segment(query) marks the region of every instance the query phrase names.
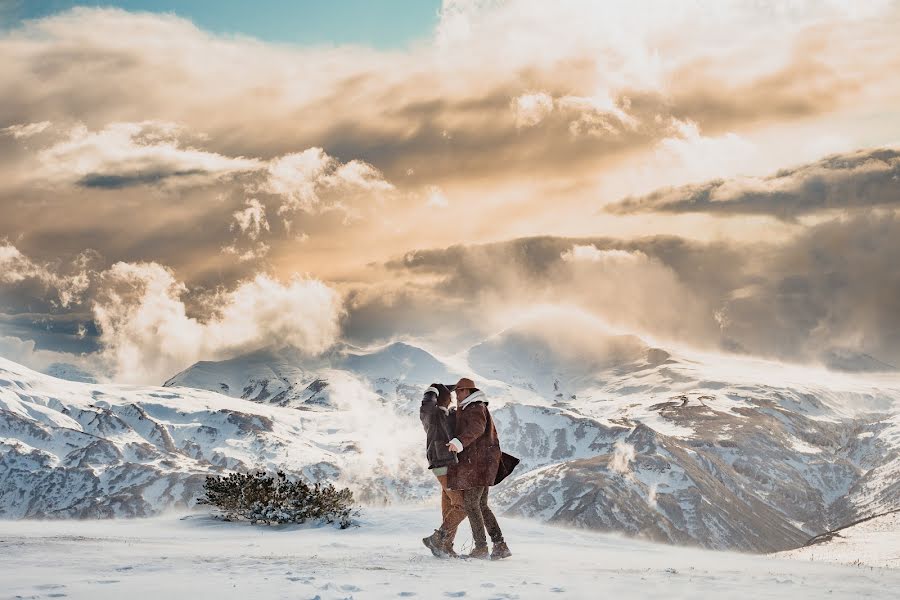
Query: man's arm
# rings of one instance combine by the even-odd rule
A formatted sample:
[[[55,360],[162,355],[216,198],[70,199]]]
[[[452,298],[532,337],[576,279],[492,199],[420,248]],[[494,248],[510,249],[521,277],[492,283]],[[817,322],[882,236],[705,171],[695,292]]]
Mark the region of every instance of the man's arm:
[[[433,415],[437,408],[438,390],[436,386],[438,384],[432,384],[424,393],[422,402],[420,408],[420,420],[427,431]]]
[[[469,406],[463,411],[457,411],[456,432],[456,437],[450,441],[447,445],[450,450],[456,452],[460,452],[482,435],[485,430],[487,423],[487,412],[484,404],[478,403]]]

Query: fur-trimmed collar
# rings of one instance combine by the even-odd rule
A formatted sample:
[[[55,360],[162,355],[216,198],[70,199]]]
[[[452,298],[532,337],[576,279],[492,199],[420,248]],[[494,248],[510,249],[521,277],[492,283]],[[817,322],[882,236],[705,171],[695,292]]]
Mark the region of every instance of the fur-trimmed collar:
[[[470,404],[477,402],[481,402],[488,405],[488,399],[482,390],[477,390],[469,395],[459,406],[459,410],[463,410]]]

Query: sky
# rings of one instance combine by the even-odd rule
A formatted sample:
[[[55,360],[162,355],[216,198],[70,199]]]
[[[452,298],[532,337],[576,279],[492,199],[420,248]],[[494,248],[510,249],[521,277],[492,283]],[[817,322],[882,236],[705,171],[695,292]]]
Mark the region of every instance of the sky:
[[[246,36],[272,43],[299,45],[363,45],[381,49],[402,48],[427,37],[437,23],[441,4],[435,0],[334,0],[327,2],[312,0],[258,0],[252,3],[239,0],[194,0],[184,1],[128,0],[87,2],[74,0],[0,0],[0,15],[6,28],[21,26],[23,21],[49,17],[76,7],[117,8],[127,11],[177,15],[192,22],[202,29],[221,35]]]
[[[226,359],[268,345],[294,345],[313,355],[340,341],[364,347],[405,339],[450,355],[494,334],[520,327],[551,337],[632,334],[664,347],[758,356],[800,364],[900,366],[900,98],[899,2],[638,1],[631,3],[447,0],[441,6],[407,3],[261,3],[251,15],[240,3],[122,3],[117,7],[24,2],[0,4],[0,88],[8,90],[0,107],[0,355],[41,370],[56,362],[71,363],[113,381],[159,383],[196,361]],[[585,339],[557,340],[581,348]]]

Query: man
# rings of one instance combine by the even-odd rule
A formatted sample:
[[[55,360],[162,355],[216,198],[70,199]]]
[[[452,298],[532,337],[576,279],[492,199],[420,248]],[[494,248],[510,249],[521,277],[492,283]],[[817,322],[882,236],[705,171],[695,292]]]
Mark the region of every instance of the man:
[[[449,489],[447,484],[449,467],[456,464],[457,456],[447,448],[447,444],[454,435],[455,410],[451,408],[451,391],[446,385],[434,383],[425,392],[420,409],[420,418],[426,433],[426,454],[429,466],[441,485],[442,524],[432,535],[422,539],[425,546],[429,548],[436,557],[457,557],[453,545],[458,526],[466,517],[466,512],[463,506],[463,492]]]
[[[495,560],[510,557],[511,553],[503,538],[503,534],[495,517],[488,505],[488,489],[498,481],[498,472],[501,468],[501,452],[497,432],[488,409],[488,400],[482,391],[477,389],[471,378],[461,378],[455,387],[457,406],[455,428],[455,437],[447,443],[447,448],[458,454],[458,463],[450,468],[448,474],[448,483],[450,490],[463,490],[464,507],[470,523],[475,547],[468,557],[484,559],[489,557],[485,529],[490,537],[493,545],[490,558]]]

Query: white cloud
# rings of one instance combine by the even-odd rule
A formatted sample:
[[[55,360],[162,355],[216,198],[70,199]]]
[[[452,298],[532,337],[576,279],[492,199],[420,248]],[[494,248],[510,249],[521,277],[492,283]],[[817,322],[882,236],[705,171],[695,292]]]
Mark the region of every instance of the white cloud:
[[[74,365],[92,374],[100,367],[96,356],[68,353],[36,348],[35,340],[26,340],[13,336],[0,335],[0,356],[39,372],[44,372],[51,364],[60,363]]]
[[[43,121],[34,123],[12,125],[2,129],[0,129],[0,134],[10,135],[16,139],[26,138],[34,136],[43,132],[51,126],[51,121]]]
[[[394,189],[393,185],[386,181],[378,170],[365,162],[353,160],[345,164],[330,156],[321,148],[314,147],[301,152],[284,155],[269,162],[265,181],[258,187],[249,189],[267,192],[279,196],[283,202],[278,214],[299,210],[313,213],[341,205],[346,195],[353,195],[386,192]]]
[[[143,184],[163,184],[167,185],[208,183],[226,175],[263,169],[262,161],[240,157],[230,157],[185,146],[179,139],[185,131],[176,124],[157,121],[112,123],[97,131],[92,131],[83,125],[77,125],[69,130],[66,138],[40,151],[37,157],[41,166],[35,173],[35,183],[76,183],[90,187],[124,187]]]
[[[653,167],[657,169],[667,169],[680,172],[679,180],[686,182],[719,176],[724,173],[731,173],[738,169],[740,165],[749,163],[756,153],[757,149],[751,142],[732,132],[710,137],[702,135],[698,125],[691,121],[674,120],[672,124],[674,128],[673,135],[658,142],[651,160]],[[674,173],[670,180],[676,178]]]
[[[237,225],[241,232],[246,234],[251,240],[256,240],[263,230],[270,231],[270,227],[266,216],[265,207],[256,199],[247,199],[245,202],[246,208],[233,213],[234,222],[232,223],[231,230]]]
[[[222,252],[237,256],[239,262],[246,262],[263,258],[267,255],[271,248],[270,245],[263,242],[260,242],[249,248],[244,250],[239,249],[235,244],[222,247]]]
[[[74,271],[69,274],[61,274],[47,265],[38,264],[23,254],[14,246],[4,241],[0,246],[0,283],[14,284],[29,279],[36,279],[57,293],[58,301],[52,302],[65,308],[80,301],[90,284],[89,272],[87,268],[91,258],[91,252],[81,253],[73,262]]]
[[[515,114],[516,126],[519,128],[536,126],[548,115],[553,111],[554,102],[553,98],[548,93],[541,92],[524,94],[514,99],[512,105]]]
[[[574,135],[590,135],[597,136],[616,135],[626,130],[634,129],[639,125],[639,121],[616,104],[608,92],[601,92],[592,96],[563,96],[557,100],[557,105],[561,110],[576,114],[574,119],[569,124],[569,131]]]
[[[102,290],[93,307],[94,316],[100,330],[101,355],[116,381],[140,383],[160,383],[178,371],[201,359],[221,359],[264,346],[293,345],[312,354],[322,351],[332,344],[339,332],[339,321],[342,309],[339,294],[320,281],[296,277],[284,283],[262,274],[240,284],[233,291],[221,293],[210,302],[214,314],[204,322],[189,316],[181,297],[189,291],[184,284],[176,280],[171,270],[154,263],[117,263],[101,275]]]
[[[573,248],[562,253],[561,257],[564,261],[571,262],[584,261],[582,262],[597,263],[609,266],[633,264],[650,261],[649,257],[642,252],[637,251],[633,252],[615,249],[611,250],[602,250],[593,245],[575,245]]]

